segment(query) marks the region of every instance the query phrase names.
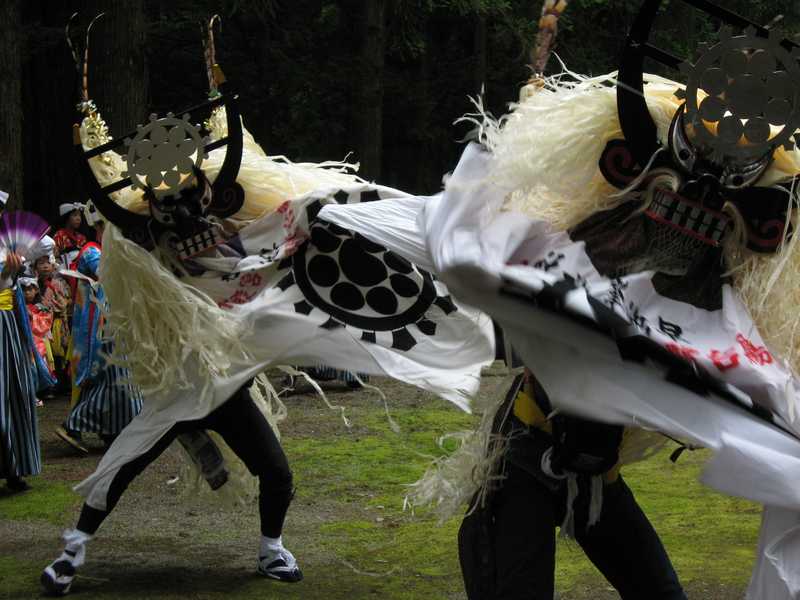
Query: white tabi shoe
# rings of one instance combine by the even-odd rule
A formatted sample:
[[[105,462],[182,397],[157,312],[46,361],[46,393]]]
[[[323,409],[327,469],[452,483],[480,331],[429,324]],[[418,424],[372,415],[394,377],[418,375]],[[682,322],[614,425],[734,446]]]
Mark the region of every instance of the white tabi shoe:
[[[63,536],[66,543],[66,547],[60,556],[44,569],[40,578],[41,583],[48,595],[55,596],[63,596],[69,593],[73,582],[76,576],[77,568],[84,563],[86,551],[86,543],[93,537],[76,529],[65,531]]]
[[[284,549],[279,537],[277,543],[262,543],[259,554],[257,570],[258,573],[267,577],[281,581],[293,583],[301,581],[303,577],[302,573],[293,554],[286,549]]]
[[[40,579],[42,585],[48,595],[57,596],[63,596],[69,593],[71,586],[76,575],[76,569],[72,562],[75,557],[65,550],[59,558],[45,568]]]

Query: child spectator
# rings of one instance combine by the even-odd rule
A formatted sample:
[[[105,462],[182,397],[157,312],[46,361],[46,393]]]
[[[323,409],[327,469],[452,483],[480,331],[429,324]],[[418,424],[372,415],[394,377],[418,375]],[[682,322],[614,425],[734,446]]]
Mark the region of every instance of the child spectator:
[[[45,361],[52,373],[53,367],[52,353],[50,347],[51,330],[53,322],[53,315],[51,310],[43,304],[37,280],[33,278],[20,278],[19,282],[22,286],[37,352]]]
[[[17,281],[22,287],[25,300],[36,352],[41,356],[51,374],[55,373],[53,357],[50,344],[51,330],[53,323],[53,312],[43,304],[38,283],[35,278],[22,277]],[[37,405],[42,405],[40,400]]]
[[[52,312],[53,320],[51,332],[51,348],[56,373],[60,382],[68,387],[69,378],[66,373],[68,364],[70,332],[70,324],[72,313],[72,296],[70,285],[67,280],[56,272],[56,263],[53,253],[35,259],[34,270],[39,282],[39,287],[42,297],[42,303]]]
[[[80,250],[87,242],[87,237],[80,232],[82,222],[82,210],[84,205],[77,203],[66,203],[60,205],[59,210],[60,216],[62,220],[62,228],[58,230],[54,236],[55,244],[55,254],[64,267],[68,267],[77,257]]]

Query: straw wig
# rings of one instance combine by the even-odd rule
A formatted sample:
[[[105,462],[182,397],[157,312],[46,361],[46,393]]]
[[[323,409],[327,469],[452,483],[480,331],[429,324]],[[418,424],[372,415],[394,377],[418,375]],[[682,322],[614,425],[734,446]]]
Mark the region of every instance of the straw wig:
[[[618,116],[614,74],[590,79],[567,74],[548,80],[541,89],[523,88],[520,100],[507,115],[496,120],[483,113],[467,117],[479,125],[482,141],[491,150],[493,157],[492,177],[514,189],[507,199],[503,210],[515,210],[549,222],[555,230],[568,230],[596,212],[614,208],[631,197],[606,182],[597,163],[607,143],[623,137]],[[739,230],[728,236],[724,254],[725,266],[749,310],[758,329],[773,352],[787,360],[795,372],[800,372],[800,313],[795,309],[800,303],[800,251],[796,236],[790,235],[797,222],[797,203],[794,181],[800,170],[800,152],[779,147],[774,153],[773,161],[758,183],[761,187],[781,186],[785,192],[789,217],[780,246],[774,254],[752,253],[743,243],[740,218],[730,203],[724,205]],[[657,127],[659,137],[665,146],[671,121],[682,102],[674,94],[682,85],[654,75],[646,75],[645,95],[649,111]]]

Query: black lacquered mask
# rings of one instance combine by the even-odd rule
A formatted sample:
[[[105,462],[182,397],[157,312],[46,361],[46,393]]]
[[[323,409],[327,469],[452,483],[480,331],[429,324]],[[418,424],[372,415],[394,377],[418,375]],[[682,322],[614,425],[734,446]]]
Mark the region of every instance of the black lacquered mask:
[[[661,0],[646,0],[628,37],[620,67],[617,94],[619,117],[625,139],[610,141],[601,157],[600,168],[609,183],[625,189],[639,179],[637,190],[651,186],[652,197],[646,215],[708,245],[719,246],[732,223],[722,210],[726,202],[734,205],[746,224],[748,248],[762,252],[776,251],[787,231],[791,194],[785,186],[766,187],[758,185],[779,147],[792,149],[800,122],[800,68],[795,57],[799,47],[787,40],[777,41],[769,31],[705,0],[682,0],[725,23],[716,44],[702,44],[696,62],[683,61],[651,45],[648,41]],[[686,87],[675,94],[683,102],[672,120],[666,148],[662,146],[644,98],[643,63],[645,56],[682,71],[687,78]],[[642,165],[649,165],[649,172],[670,174],[670,186],[660,187],[649,174],[642,177]],[[743,30],[742,35],[733,35],[732,26]]]
[[[221,227],[214,221],[234,215],[243,205],[244,192],[236,180],[241,163],[243,145],[241,120],[236,95],[229,89],[220,70],[215,66],[219,92],[216,97],[195,107],[179,112],[180,118],[171,113],[161,118],[151,115],[148,125],[140,125],[134,132],[87,151],[81,144],[78,125],[74,126],[75,147],[90,196],[100,212],[128,238],[147,249],[152,249],[156,244],[166,246],[182,259],[189,258],[222,242]],[[89,159],[124,146],[128,149],[125,158],[127,170],[119,180],[101,188],[91,169]],[[225,107],[228,136],[211,142],[202,126],[191,124],[192,115]],[[149,216],[134,213],[117,204],[109,195],[127,187],[142,189],[150,210]],[[224,161],[214,182],[210,184],[201,168],[208,152],[224,146],[226,150]]]

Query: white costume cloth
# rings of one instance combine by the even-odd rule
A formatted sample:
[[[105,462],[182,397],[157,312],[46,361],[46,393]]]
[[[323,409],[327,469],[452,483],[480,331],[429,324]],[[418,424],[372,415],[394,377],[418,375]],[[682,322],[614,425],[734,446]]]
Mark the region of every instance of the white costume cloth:
[[[502,325],[517,352],[541,381],[556,409],[597,420],[652,429],[713,450],[713,457],[706,465],[701,481],[720,491],[765,505],[758,559],[747,597],[752,600],[788,600],[800,594],[800,441],[797,421],[798,381],[784,364],[769,352],[735,290],[725,284],[721,310],[708,311],[660,295],[651,284],[652,272],[642,272],[611,281],[597,273],[584,249],[584,245],[523,214],[499,211],[509,191],[490,181],[491,156],[475,143],[467,148],[444,193],[428,200],[408,200],[405,213],[396,204],[390,209],[406,217],[401,231],[412,232],[411,209],[418,208],[418,237],[410,243],[375,227],[358,227],[354,213],[327,206],[320,216],[358,230],[406,256],[417,256],[427,244],[434,272],[459,300],[486,311]],[[615,323],[617,333],[692,359],[710,375],[720,394],[710,391],[703,395],[667,380],[667,365],[650,359],[626,360],[605,326],[609,320]],[[785,431],[743,407],[750,402],[769,411]],[[389,209],[386,202],[358,210]],[[383,213],[367,219],[372,224],[382,222]]]
[[[184,365],[192,385],[187,389],[176,389],[162,395],[145,397],[143,411],[121,432],[92,475],[76,487],[90,506],[105,510],[108,489],[120,468],[152,447],[176,422],[200,419],[225,402],[242,385],[272,364],[312,365],[321,364],[368,374],[387,376],[430,390],[466,409],[479,384],[480,369],[494,359],[493,326],[488,316],[454,303],[443,284],[415,266],[363,238],[355,239],[350,233],[315,218],[324,203],[349,203],[394,198],[385,202],[399,202],[403,194],[388,188],[358,184],[345,189],[322,190],[285,203],[275,212],[246,226],[227,246],[237,250],[238,255],[195,260],[206,271],[187,280],[223,306],[250,319],[251,325],[243,340],[250,357],[234,357],[226,375],[209,382],[200,377],[190,378],[199,368],[193,354]]]

